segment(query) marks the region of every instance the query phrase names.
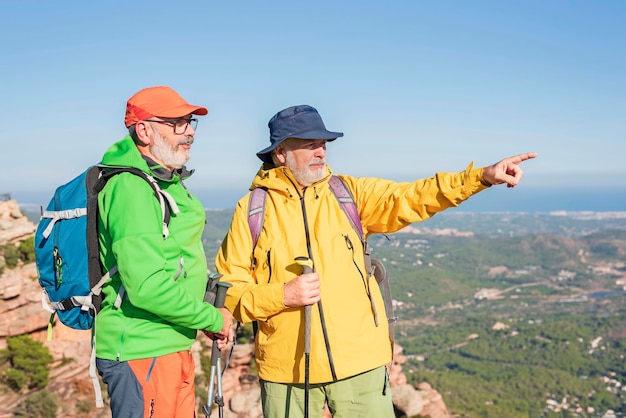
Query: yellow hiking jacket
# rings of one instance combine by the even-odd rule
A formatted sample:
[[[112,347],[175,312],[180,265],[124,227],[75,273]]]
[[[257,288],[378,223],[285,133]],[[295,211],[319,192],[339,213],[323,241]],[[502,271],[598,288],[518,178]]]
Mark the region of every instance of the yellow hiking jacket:
[[[325,178],[301,191],[287,167],[269,168],[265,166],[258,171],[250,189],[261,187],[268,189],[263,227],[254,250],[248,220],[249,193],[238,201],[229,231],[216,258],[216,268],[223,276],[221,280],[234,284],[228,291],[225,305],[239,322],[259,321],[255,352],[259,376],[263,380],[282,383],[304,383],[304,308],[287,308],[283,303],[283,284],[301,274],[301,267],[294,262],[295,257],[310,255],[321,282],[321,313],[318,305],[312,307],[309,383],[324,383],[347,378],[389,363],[392,357],[383,299],[374,277],[366,274],[362,243],[327,183],[332,173],[328,167]],[[378,233],[393,233],[414,222],[422,221],[447,208],[459,205],[464,200],[487,187],[481,183],[482,169],[475,169],[471,163],[464,172],[456,173],[437,173],[434,177],[413,182],[401,183],[375,178],[358,178],[340,175],[352,193],[359,211],[365,236]],[[328,337],[324,338],[322,322]]]

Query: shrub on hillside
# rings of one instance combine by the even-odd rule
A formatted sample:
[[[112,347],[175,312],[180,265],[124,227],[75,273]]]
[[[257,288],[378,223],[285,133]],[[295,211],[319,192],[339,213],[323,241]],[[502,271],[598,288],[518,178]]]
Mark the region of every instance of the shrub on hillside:
[[[18,369],[10,368],[5,373],[6,384],[12,389],[18,393],[26,384],[28,379],[24,372]]]
[[[25,240],[20,243],[18,249],[19,254],[19,258],[25,263],[35,262],[34,239],[34,235]]]
[[[13,416],[17,417],[40,418],[55,418],[58,407],[58,402],[55,395],[45,390],[30,395],[18,404],[13,412]]]
[[[4,258],[6,266],[9,268],[13,268],[17,265],[19,258],[19,253],[18,249],[14,244],[8,243],[0,247],[0,254],[2,254]]]
[[[237,342],[241,344],[246,344],[254,342],[254,330],[251,322],[241,326],[237,330]]]
[[[11,243],[8,243],[0,246],[0,258],[2,261],[0,264],[0,273],[3,271],[5,266],[11,269],[16,267],[20,260],[25,263],[35,262],[34,237],[29,237],[17,246]]]
[[[7,338],[7,349],[3,351],[2,356],[8,359],[10,367],[4,374],[4,378],[7,384],[15,390],[19,390],[25,387],[32,389],[42,389],[49,383],[49,372],[48,365],[53,359],[47,348],[40,342],[34,340],[27,335],[21,335]]]

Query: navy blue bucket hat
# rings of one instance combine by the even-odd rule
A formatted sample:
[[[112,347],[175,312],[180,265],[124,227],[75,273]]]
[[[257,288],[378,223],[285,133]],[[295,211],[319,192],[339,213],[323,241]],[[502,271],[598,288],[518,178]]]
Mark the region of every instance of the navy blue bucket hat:
[[[280,111],[271,118],[268,124],[270,132],[270,145],[256,154],[265,163],[272,163],[271,152],[287,138],[307,139],[316,140],[320,139],[332,141],[344,134],[340,132],[332,132],[327,130],[319,114],[316,109],[308,105],[300,105],[289,107]]]

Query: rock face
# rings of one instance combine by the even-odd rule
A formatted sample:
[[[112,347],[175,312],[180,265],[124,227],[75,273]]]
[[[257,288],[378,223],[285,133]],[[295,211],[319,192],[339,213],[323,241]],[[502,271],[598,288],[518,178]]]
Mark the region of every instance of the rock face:
[[[22,214],[16,201],[12,200],[0,201],[0,245],[8,243],[17,243],[27,238],[33,234],[35,230],[35,225],[31,222]]]
[[[14,269],[5,268],[0,278],[0,349],[6,348],[6,337],[27,334],[34,339],[43,342],[54,358],[51,368],[51,379],[46,389],[56,395],[59,400],[60,407],[57,413],[57,417],[79,417],[106,418],[112,416],[107,408],[99,409],[95,407],[94,389],[89,376],[89,361],[91,349],[90,332],[73,330],[59,323],[54,324],[51,341],[46,340],[49,314],[41,308],[41,289],[37,281],[37,271],[34,263],[24,265],[19,265]],[[223,418],[261,418],[262,414],[258,379],[251,371],[253,356],[253,344],[238,344],[233,347],[231,358],[222,379],[222,385],[225,404]],[[451,416],[448,412],[440,394],[424,382],[416,387],[408,384],[401,367],[406,361],[401,347],[396,344],[393,362],[390,366],[390,379],[394,404],[401,415],[411,416],[418,415],[425,418],[447,418]],[[32,236],[36,226],[22,215],[15,201],[0,201],[0,245],[15,244]],[[0,418],[10,418],[13,410],[26,394],[0,390]],[[204,335],[199,334],[198,339],[192,348],[196,361],[196,375],[202,375],[200,356],[210,356],[210,343]],[[226,364],[230,348],[222,351],[222,364]],[[202,391],[206,391],[208,385],[198,383]],[[106,388],[103,384],[103,395],[106,404]],[[327,410],[324,417],[331,417]]]

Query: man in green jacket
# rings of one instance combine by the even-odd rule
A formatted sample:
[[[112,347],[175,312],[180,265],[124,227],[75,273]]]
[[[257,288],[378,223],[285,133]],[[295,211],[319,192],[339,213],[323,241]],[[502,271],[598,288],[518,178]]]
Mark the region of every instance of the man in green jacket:
[[[231,338],[232,316],[224,309],[219,309],[203,301],[207,283],[207,265],[201,237],[205,223],[205,211],[200,201],[188,191],[182,182],[193,173],[185,168],[198,120],[192,116],[208,114],[207,108],[189,104],[170,87],[158,86],[140,90],[127,101],[125,122],[130,134],[109,148],[101,159],[103,165],[134,167],[150,174],[173,200],[169,223],[164,225],[161,206],[153,189],[145,179],[130,173],[117,174],[110,179],[98,197],[99,208],[98,225],[101,261],[107,272],[117,264],[118,271],[103,288],[103,303],[95,323],[97,368],[107,386],[113,417],[195,417],[194,362],[190,349],[199,329],[217,337],[218,346],[223,347]]]
[[[248,222],[249,193],[238,202],[229,231],[216,258],[217,269],[232,286],[226,296],[226,306],[239,322],[257,321],[256,359],[261,385],[264,416],[274,418],[295,418],[305,416],[303,399],[308,396],[310,417],[320,418],[326,402],[334,417],[394,417],[386,365],[392,361],[392,352],[382,296],[374,278],[365,266],[363,244],[328,185],[332,172],[326,164],[326,143],[344,135],[339,132],[328,131],[315,108],[301,104],[282,110],[270,119],[270,145],[256,154],[264,162],[249,189],[263,188],[267,190],[263,228],[254,249]],[[409,183],[398,183],[384,179],[340,176],[354,197],[365,236],[378,233],[393,233],[413,222],[422,221],[447,208],[456,206],[473,195],[496,184],[517,185],[522,177],[520,162],[536,157],[535,152],[504,159],[488,167],[474,168],[472,163],[460,173],[437,173],[434,177]],[[310,329],[309,382],[305,381],[304,323],[303,306],[313,305]],[[314,273],[303,274],[294,259],[304,255],[313,261]]]

